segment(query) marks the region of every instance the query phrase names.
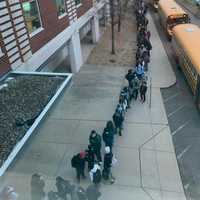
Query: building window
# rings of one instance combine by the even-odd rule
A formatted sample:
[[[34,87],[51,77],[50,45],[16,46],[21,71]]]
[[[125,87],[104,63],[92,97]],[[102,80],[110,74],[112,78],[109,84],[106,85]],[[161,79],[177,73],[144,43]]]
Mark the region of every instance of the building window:
[[[57,10],[57,15],[60,16],[66,13],[66,9],[64,0],[54,0]]]
[[[25,19],[29,33],[32,33],[38,29],[41,28],[41,21],[40,17],[38,4],[36,0],[26,0],[26,1],[22,3],[23,10]]]
[[[81,0],[75,0],[75,4],[76,6],[80,4],[81,4]]]

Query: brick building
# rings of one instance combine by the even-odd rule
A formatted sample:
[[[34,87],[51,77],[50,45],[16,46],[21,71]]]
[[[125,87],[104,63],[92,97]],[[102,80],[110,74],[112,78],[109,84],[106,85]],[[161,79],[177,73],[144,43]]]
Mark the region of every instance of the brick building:
[[[94,43],[98,42],[100,34],[99,31],[99,22],[101,18],[105,17],[106,3],[102,0],[98,1],[92,0],[1,0],[0,3],[0,76],[1,76],[11,70],[24,71],[34,71],[51,62],[51,57],[57,55],[61,63],[62,59],[59,58],[68,56],[70,64],[70,71],[77,72],[83,63],[82,57],[81,44],[80,40],[84,38],[90,31],[92,40]]]

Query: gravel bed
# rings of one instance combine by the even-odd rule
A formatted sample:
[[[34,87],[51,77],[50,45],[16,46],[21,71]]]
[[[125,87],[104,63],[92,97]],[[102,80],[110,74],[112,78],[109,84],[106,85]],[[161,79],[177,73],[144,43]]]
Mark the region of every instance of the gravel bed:
[[[64,80],[64,77],[52,76],[30,75],[18,75],[7,78],[5,81],[0,83],[0,168],[15,146],[24,136],[35,120],[50,100]]]

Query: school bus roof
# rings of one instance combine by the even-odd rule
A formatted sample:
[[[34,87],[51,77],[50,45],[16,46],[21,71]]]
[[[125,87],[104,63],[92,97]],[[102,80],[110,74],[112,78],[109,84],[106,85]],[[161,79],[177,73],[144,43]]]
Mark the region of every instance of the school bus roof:
[[[189,15],[173,0],[159,0],[158,4],[160,8],[163,12],[165,14],[166,18],[170,16],[177,16],[184,15],[182,14]]]
[[[194,66],[197,72],[200,74],[200,56],[199,52],[200,48],[200,29],[197,25],[191,24],[181,24],[174,26],[172,30],[173,32],[173,36],[176,39],[190,59],[190,60]]]

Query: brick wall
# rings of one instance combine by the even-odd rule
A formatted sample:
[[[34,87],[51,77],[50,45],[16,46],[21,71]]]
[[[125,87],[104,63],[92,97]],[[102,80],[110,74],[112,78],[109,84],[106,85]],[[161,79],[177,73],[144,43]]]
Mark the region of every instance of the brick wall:
[[[57,12],[57,10],[52,0],[38,0],[38,1],[40,12],[42,23],[42,27],[45,29],[31,38],[31,40],[30,38],[32,50],[33,54],[35,52],[39,49],[58,34],[64,30],[65,28],[69,26],[69,21],[67,16],[64,17],[60,19],[58,19]]]
[[[0,45],[1,49],[4,54],[4,56],[0,57],[0,76],[1,76],[7,72],[11,69],[10,66],[8,58],[6,54],[4,53],[6,52],[3,41],[2,40],[1,35],[0,37]]]
[[[79,18],[80,17],[91,8],[92,8],[93,4],[93,0],[82,0],[82,5],[78,8],[77,9],[77,17]]]

